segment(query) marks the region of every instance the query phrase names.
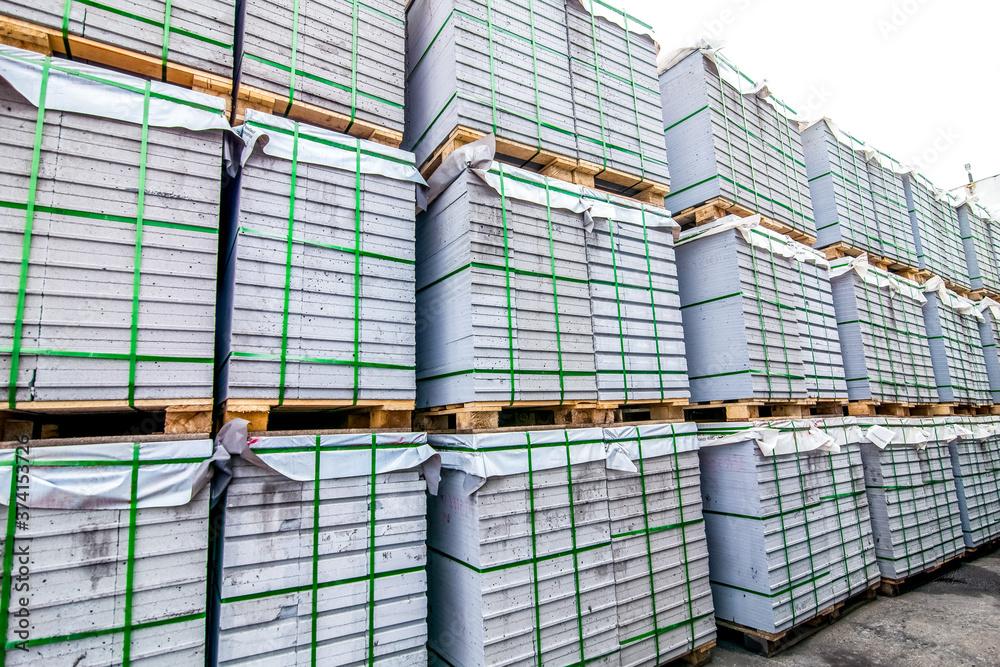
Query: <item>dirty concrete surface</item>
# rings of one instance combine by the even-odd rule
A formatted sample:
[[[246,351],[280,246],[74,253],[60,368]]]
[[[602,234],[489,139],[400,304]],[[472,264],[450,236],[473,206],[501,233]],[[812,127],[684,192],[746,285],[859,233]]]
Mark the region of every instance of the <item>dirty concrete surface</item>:
[[[751,653],[733,643],[721,642],[713,652],[712,667],[870,667],[881,666],[904,667],[1000,667],[1000,551],[995,550],[896,598],[880,597],[770,660]]]

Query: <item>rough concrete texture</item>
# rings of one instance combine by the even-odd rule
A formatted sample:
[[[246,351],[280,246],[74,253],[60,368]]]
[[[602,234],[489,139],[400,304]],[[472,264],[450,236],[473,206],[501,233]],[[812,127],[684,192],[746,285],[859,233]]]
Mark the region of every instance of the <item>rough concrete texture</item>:
[[[993,551],[897,598],[880,597],[770,660],[751,653],[732,643],[722,641],[713,652],[712,667],[830,667],[909,666],[987,667],[1000,665],[1000,551]]]

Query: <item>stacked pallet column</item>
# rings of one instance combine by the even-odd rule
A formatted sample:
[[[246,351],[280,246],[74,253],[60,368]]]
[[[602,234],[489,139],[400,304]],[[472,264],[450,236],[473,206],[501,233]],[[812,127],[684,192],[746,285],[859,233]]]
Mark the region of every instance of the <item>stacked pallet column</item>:
[[[934,372],[938,400],[943,403],[957,403],[969,405],[992,403],[987,367],[987,362],[981,338],[980,321],[986,320],[974,303],[947,289],[941,277],[933,277],[922,288],[927,301],[923,307],[927,336]]]
[[[904,173],[904,185],[920,269],[924,269],[949,281],[953,284],[967,289],[971,287],[968,268],[965,258],[965,249],[959,224],[958,213],[950,196],[937,188],[927,179],[917,172]]]
[[[951,418],[960,435],[949,443],[952,464],[966,549],[976,549],[1000,538],[1000,418],[994,416]]]

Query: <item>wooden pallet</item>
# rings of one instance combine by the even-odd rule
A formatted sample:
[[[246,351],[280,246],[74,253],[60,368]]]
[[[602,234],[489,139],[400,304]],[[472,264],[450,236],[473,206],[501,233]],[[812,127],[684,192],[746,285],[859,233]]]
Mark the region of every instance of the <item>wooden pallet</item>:
[[[781,632],[773,633],[748,627],[729,621],[717,618],[720,639],[739,639],[748,650],[770,658],[799,643],[864,605],[875,600],[877,596],[878,584],[857,595],[823,610],[817,615]]]
[[[959,567],[965,556],[965,550],[940,563],[920,572],[901,579],[882,578],[878,590],[879,594],[888,597],[896,597],[925,584],[942,575]]]
[[[842,242],[838,242],[822,249],[828,260],[838,259],[848,257],[857,257],[867,253],[870,266],[875,266],[895,275],[923,284],[933,275],[930,271],[910,266],[891,259],[881,257]]]
[[[878,416],[901,417],[910,417],[910,409],[915,404],[905,403],[897,403],[883,402],[871,400],[862,400],[848,402],[848,415],[856,417],[873,417]]]
[[[999,549],[1000,549],[1000,537],[999,537],[975,547],[966,547],[965,551],[961,559],[966,562],[974,560],[989,554]]]
[[[414,429],[418,431],[470,433],[512,430],[599,426],[607,426],[652,422],[679,422],[684,420],[684,408],[687,404],[687,398],[653,403],[578,401],[529,401],[501,402],[476,402],[450,405],[418,410],[414,420]]]
[[[708,664],[712,661],[712,650],[716,645],[716,640],[712,639],[684,655],[667,662],[661,664],[661,667],[682,667],[686,666],[695,667],[702,667]]]
[[[941,403],[937,404],[924,404],[912,406],[909,411],[911,417],[965,416],[977,416],[983,414],[993,414],[991,411],[998,406],[986,405],[975,405],[952,403]]]
[[[295,101],[289,109],[289,99],[287,95],[276,94],[244,84],[240,84],[236,100],[236,111],[234,115],[234,123],[243,123],[248,109],[281,116],[286,115],[290,118],[335,131],[395,148],[399,148],[403,138],[402,132],[382,127],[370,122],[359,119],[353,119],[348,115],[303,102]]]
[[[848,403],[848,412],[849,416],[864,417],[884,416],[895,417],[916,417],[961,416],[984,416],[1000,414],[1000,406],[988,405],[973,405],[953,403],[938,403],[922,404],[883,402],[871,400],[861,400]]]
[[[710,401],[690,404],[684,408],[686,421],[701,422],[742,422],[747,421],[801,419],[811,417],[813,408],[818,405],[816,399],[810,399],[779,401],[769,401],[749,399],[728,401]]]
[[[723,197],[716,197],[702,204],[690,207],[673,216],[676,222],[681,225],[682,229],[688,229],[708,224],[730,215],[736,215],[742,217],[749,217],[757,212]],[[787,236],[798,242],[802,243],[811,247],[816,242],[816,238],[793,228],[786,224],[768,217],[761,216],[761,222],[762,226]]]
[[[41,401],[16,403],[14,409],[0,410],[0,440],[8,440],[23,434],[39,440],[80,434],[99,436],[133,436],[160,433],[172,434],[207,433],[212,430],[212,402],[210,398],[199,399],[151,400],[135,400],[131,406],[126,400],[88,401]]]
[[[67,38],[73,58],[125,71],[147,79],[160,80],[221,98],[226,102],[227,113],[232,111],[233,86],[231,79],[170,62],[165,66],[160,58],[131,51],[70,34]],[[397,148],[402,142],[402,133],[360,120],[351,121],[349,116],[312,105],[296,102],[287,115],[293,118],[322,127]],[[61,30],[40,26],[0,15],[0,43],[48,55],[67,54]],[[229,116],[232,122],[243,122],[247,108],[283,116],[288,108],[288,98],[242,84],[236,97],[236,113]]]
[[[562,155],[498,136],[496,140],[497,159],[547,176],[586,187],[605,191],[659,207],[664,207],[664,196],[669,193],[669,186],[646,179],[612,168],[604,169],[599,165]],[[436,149],[419,169],[425,180],[458,148],[483,138],[486,133],[464,126],[458,126]]]
[[[341,429],[374,429],[411,430],[414,401],[408,401],[348,400],[286,400],[279,405],[277,400],[231,399],[226,401],[220,413],[224,414],[222,423],[238,418],[247,419],[249,432],[260,432],[272,430]],[[289,429],[281,428],[285,424],[299,427]],[[307,423],[308,426],[298,426]]]

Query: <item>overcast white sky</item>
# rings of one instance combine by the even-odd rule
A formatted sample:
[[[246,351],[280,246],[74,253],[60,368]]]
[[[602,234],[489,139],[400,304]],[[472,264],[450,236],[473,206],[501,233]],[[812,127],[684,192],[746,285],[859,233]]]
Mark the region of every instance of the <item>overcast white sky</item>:
[[[845,130],[903,162],[917,165],[938,187],[951,188],[967,182],[963,165],[969,162],[977,179],[1000,173],[1000,3],[996,0],[767,0],[611,0],[631,14],[653,25],[662,50],[692,45],[700,36],[725,44],[724,56],[757,81],[767,78],[771,92],[808,118],[831,117]]]

